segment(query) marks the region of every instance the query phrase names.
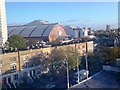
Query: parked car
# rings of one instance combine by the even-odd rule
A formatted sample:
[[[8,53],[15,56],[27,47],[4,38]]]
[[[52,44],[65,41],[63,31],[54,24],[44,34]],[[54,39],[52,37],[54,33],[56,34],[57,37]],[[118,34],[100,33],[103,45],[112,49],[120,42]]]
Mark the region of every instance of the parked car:
[[[89,75],[89,72],[88,71],[83,69],[84,70],[80,70],[79,72],[79,76],[80,80],[85,80],[83,79],[87,78],[87,72]],[[76,79],[76,81],[78,77],[78,73],[77,71],[74,75],[74,79]]]

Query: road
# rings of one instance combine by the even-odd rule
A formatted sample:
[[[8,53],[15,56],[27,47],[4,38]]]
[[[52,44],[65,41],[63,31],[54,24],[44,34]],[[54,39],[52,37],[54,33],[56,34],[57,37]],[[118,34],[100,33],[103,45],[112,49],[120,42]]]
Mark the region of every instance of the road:
[[[93,76],[91,76],[93,77],[77,85],[72,87],[73,88],[116,88],[120,87],[118,84],[116,73],[106,71],[102,71],[97,74]]]

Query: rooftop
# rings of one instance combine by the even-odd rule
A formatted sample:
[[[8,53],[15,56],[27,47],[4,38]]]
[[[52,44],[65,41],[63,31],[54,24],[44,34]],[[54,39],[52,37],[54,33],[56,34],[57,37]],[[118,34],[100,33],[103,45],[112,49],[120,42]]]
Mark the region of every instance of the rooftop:
[[[8,26],[8,36],[10,37],[12,35],[16,35],[14,34],[21,35],[24,37],[36,37],[45,36],[49,36],[49,34],[51,30],[54,26],[58,24],[59,23],[49,23],[46,21],[39,20],[35,20],[35,21],[29,23],[25,25],[15,26]]]
[[[100,71],[100,72],[85,80],[74,86],[71,88],[120,88],[120,79],[118,82],[118,78],[119,78],[117,73],[113,72],[105,71],[104,70]]]

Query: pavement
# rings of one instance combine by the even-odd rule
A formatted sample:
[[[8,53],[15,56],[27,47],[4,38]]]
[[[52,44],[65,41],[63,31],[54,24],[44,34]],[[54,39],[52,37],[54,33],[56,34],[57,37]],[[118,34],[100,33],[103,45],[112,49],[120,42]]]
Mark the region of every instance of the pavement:
[[[71,87],[70,89],[74,88],[72,89],[77,88],[120,88],[120,83],[119,85],[120,81],[117,81],[118,77],[116,73],[115,72],[105,71],[103,70],[101,71],[87,79],[83,81],[78,84]]]

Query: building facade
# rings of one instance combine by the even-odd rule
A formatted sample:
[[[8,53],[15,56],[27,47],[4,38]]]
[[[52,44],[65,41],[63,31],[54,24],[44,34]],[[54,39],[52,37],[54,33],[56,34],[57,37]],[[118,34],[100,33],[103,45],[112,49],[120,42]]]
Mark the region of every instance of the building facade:
[[[88,36],[88,29],[87,28],[83,28],[72,26],[65,26],[65,30],[66,30],[68,36],[72,38],[83,38]]]
[[[80,55],[80,56],[84,56],[86,53],[86,42],[84,42],[82,43],[72,44],[63,46],[51,47],[47,48],[43,48],[31,50],[21,51],[19,53],[17,52],[1,54],[0,57],[1,57],[0,64],[1,68],[2,66],[1,71],[2,75],[0,75],[0,80],[1,80],[3,85],[9,84],[7,85],[11,86],[10,85],[12,82],[16,88],[17,85],[15,85],[23,82],[21,81],[24,76],[25,73],[28,76],[32,77],[36,77],[43,72],[44,72],[44,69],[41,68],[42,65],[38,63],[36,64],[38,65],[35,65],[36,61],[35,57],[40,57],[41,54],[45,56],[46,57],[50,54],[53,49],[58,48],[72,47],[78,50]],[[93,41],[89,41],[88,43],[87,41],[87,49],[88,53],[93,53]],[[33,61],[34,63],[30,62]]]
[[[58,39],[58,42],[60,38],[67,36],[66,32],[64,28],[61,24],[57,23],[49,23],[44,21],[44,22],[40,20],[36,20],[34,21],[29,23],[25,25],[17,26],[8,26],[8,37],[12,36],[13,35],[20,35],[24,37],[27,41],[28,42],[34,44],[42,41],[46,42],[46,41],[50,42],[57,41]]]
[[[7,33],[7,28],[6,15],[5,2],[5,0],[0,0],[0,49],[7,40],[7,36],[8,38]]]
[[[110,25],[106,25],[106,31],[110,31]]]
[[[0,66],[2,66],[2,68],[1,72],[5,74],[7,73],[21,70],[27,67],[27,63],[30,62],[28,61],[34,59],[34,57],[39,57],[41,54],[46,56],[46,58],[48,54],[49,55],[54,48],[56,48],[57,47],[47,47],[47,48],[34,49],[32,50],[21,51],[18,53],[19,52],[8,53],[2,54],[0,55],[1,59],[0,62]],[[80,54],[80,56],[84,56],[84,55],[86,52],[86,42],[82,42],[84,43],[71,44],[63,46],[57,46],[58,49],[59,48],[72,47],[78,49]],[[88,42],[87,43],[87,49],[88,53],[93,53],[93,47],[94,49],[93,42],[94,41],[90,41]]]

